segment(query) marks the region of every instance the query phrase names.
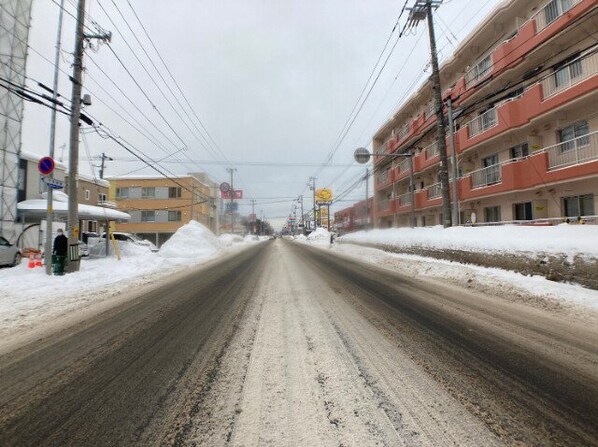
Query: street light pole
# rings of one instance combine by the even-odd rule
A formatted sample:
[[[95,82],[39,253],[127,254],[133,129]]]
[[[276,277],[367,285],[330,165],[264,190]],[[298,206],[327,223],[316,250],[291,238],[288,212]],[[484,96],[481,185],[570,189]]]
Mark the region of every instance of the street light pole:
[[[366,167],[365,178],[364,176],[365,182],[365,215],[364,217],[365,227],[366,231],[369,227],[369,201],[368,203],[369,197],[369,168]]]
[[[459,225],[460,221],[458,185],[458,170],[454,131],[454,125],[452,103],[452,99],[450,95],[447,99],[448,118],[449,134],[449,140],[451,151],[452,170],[453,186],[452,196],[453,204],[453,212],[452,221],[453,225]]]
[[[409,188],[411,192],[411,227],[415,226],[414,189],[413,159],[414,153],[412,149],[407,152],[402,153],[386,154],[374,154],[369,152],[366,148],[361,147],[356,149],[354,153],[354,158],[358,163],[363,164],[367,163],[371,157],[389,157],[393,158],[404,157],[408,157],[410,161],[410,184]]]
[[[49,156],[54,159],[55,145],[56,114],[57,110],[56,102],[57,98],[60,56],[64,5],[64,0],[61,1],[59,12],[57,38],[54,64],[53,95],[51,110],[50,144],[49,149]],[[45,271],[47,275],[52,275],[52,270],[51,263],[52,247],[53,206],[53,189],[47,186],[47,208],[45,252]],[[53,179],[53,173],[49,173],[49,178]]]

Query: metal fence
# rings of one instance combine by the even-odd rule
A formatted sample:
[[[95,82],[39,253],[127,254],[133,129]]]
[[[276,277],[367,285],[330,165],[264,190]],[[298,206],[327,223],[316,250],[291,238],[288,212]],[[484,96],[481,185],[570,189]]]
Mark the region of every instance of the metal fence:
[[[598,160],[598,131],[548,147],[544,149],[548,155],[549,170],[556,169],[581,163]]]

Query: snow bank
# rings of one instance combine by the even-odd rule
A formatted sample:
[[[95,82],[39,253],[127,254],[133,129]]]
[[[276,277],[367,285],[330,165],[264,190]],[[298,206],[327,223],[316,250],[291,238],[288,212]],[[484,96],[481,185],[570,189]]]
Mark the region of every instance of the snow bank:
[[[195,221],[191,221],[179,229],[161,248],[159,254],[162,258],[177,259],[205,259],[213,257],[217,252],[222,250],[224,246],[214,234],[206,227],[200,223]]]
[[[518,226],[512,225],[477,227],[458,227],[444,228],[440,226],[429,228],[399,228],[362,231],[345,235],[340,239],[344,242],[366,243],[390,245],[399,248],[409,248],[416,247],[432,249],[447,249],[469,251],[523,252],[551,254],[564,254],[571,257],[578,255],[586,257],[598,257],[598,225],[576,225],[563,224],[555,226]]]
[[[317,228],[316,230],[312,232],[307,236],[307,240],[312,242],[317,241],[323,241],[329,243],[330,241],[330,237],[331,233],[325,229],[321,228]]]
[[[223,234],[218,237],[219,241],[225,246],[232,246],[233,244],[242,243],[246,240],[245,239],[238,235],[234,234],[230,234],[226,233],[228,234]]]

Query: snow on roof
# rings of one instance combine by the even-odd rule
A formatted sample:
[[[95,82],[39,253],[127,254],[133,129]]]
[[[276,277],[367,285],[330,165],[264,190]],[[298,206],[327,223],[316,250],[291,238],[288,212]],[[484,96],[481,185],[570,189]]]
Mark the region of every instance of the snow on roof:
[[[36,153],[29,152],[21,149],[19,153],[19,157],[22,159],[34,162],[38,163],[37,162],[43,157],[47,155],[34,154]],[[61,170],[66,170],[66,165],[59,161],[55,159],[54,158],[56,168],[63,169]]]
[[[78,204],[78,213],[80,218],[85,219],[109,220],[116,221],[129,221],[131,217],[129,214],[108,208],[84,204]],[[47,213],[47,201],[44,199],[33,199],[17,203],[17,209],[25,214],[29,216],[34,216],[45,217]],[[66,216],[68,213],[68,202],[58,201],[53,200],[53,214],[60,216]]]
[[[78,174],[79,179],[101,186],[109,188],[110,184],[109,181],[105,180],[106,179],[101,179],[86,175]]]

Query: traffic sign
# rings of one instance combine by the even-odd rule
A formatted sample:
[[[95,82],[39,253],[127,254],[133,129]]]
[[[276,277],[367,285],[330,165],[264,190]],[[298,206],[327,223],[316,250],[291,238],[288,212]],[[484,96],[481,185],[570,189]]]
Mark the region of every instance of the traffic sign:
[[[38,168],[39,172],[43,175],[48,175],[52,173],[55,168],[55,164],[54,159],[48,156],[45,156],[40,159],[38,163]]]
[[[226,192],[230,191],[231,187],[229,183],[225,182],[222,182],[219,186],[219,188],[222,193],[226,193]]]
[[[65,185],[66,184],[62,181],[57,179],[46,177],[43,180],[49,188],[54,189],[63,189]]]

